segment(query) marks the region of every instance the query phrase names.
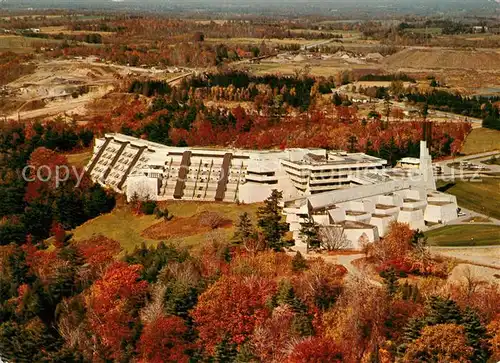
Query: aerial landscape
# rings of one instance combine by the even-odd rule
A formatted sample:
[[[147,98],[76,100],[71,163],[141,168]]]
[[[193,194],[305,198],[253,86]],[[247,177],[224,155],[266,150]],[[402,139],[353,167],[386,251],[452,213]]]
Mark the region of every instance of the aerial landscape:
[[[500,362],[500,1],[486,0],[351,0],[190,1],[133,0],[0,0],[0,362],[200,362],[215,363]]]

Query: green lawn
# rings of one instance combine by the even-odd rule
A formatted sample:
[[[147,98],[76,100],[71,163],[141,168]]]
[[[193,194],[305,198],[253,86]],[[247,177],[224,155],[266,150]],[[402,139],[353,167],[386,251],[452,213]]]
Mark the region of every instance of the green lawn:
[[[480,182],[457,181],[453,184],[449,184],[439,189],[445,192],[456,196],[458,201],[459,206],[481,213],[493,218],[500,219],[500,179],[490,178],[485,178]]]
[[[447,226],[430,231],[425,234],[428,238],[428,243],[435,246],[452,247],[477,246],[483,246],[500,245],[500,226],[479,224],[472,224],[468,225],[461,225]]]
[[[474,154],[479,153],[497,150],[500,150],[500,131],[482,128],[477,129],[473,129],[466,139],[464,146],[461,152],[466,155]]]
[[[90,238],[94,235],[102,235],[120,242],[124,250],[131,251],[137,246],[140,246],[143,242],[149,245],[158,243],[159,241],[143,237],[141,234],[144,230],[161,221],[152,216],[138,216],[131,212],[131,210],[126,206],[116,208],[111,213],[100,216],[78,227],[73,232],[73,239],[77,241]],[[205,211],[217,212],[226,218],[231,219],[234,224],[238,222],[239,215],[245,212],[249,213],[254,223],[257,209],[260,204],[242,205],[223,203],[179,202],[170,202],[163,205],[176,217],[189,217]],[[206,240],[208,234],[204,233],[170,240],[168,242],[189,247],[195,246]],[[234,234],[234,227],[217,230],[229,238]]]

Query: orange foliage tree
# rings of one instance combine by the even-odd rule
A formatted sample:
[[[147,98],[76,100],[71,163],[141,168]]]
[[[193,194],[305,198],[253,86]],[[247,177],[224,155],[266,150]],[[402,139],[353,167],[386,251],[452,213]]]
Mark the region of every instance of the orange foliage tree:
[[[496,316],[496,318],[491,321],[487,328],[488,333],[490,337],[489,342],[491,346],[492,357],[493,361],[496,361],[500,360],[500,314]]]
[[[393,222],[392,221],[389,232],[381,241],[374,244],[371,254],[372,256],[382,263],[389,261],[401,259],[411,250],[412,246],[411,242],[415,232],[410,228],[408,224]]]
[[[276,284],[273,280],[252,276],[248,277],[230,276],[223,276],[213,285],[199,297],[199,301],[192,313],[195,325],[198,329],[200,341],[211,354],[217,345],[226,339],[239,346],[245,342],[253,332],[254,328],[270,316],[270,311],[265,304],[276,291]]]
[[[403,361],[408,362],[424,361],[426,362],[459,363],[468,362],[472,356],[473,348],[468,345],[464,327],[454,324],[439,324],[432,326],[427,326],[422,331],[422,335],[416,340],[408,345]]]
[[[373,285],[368,281],[355,279],[349,281],[334,307],[323,315],[323,319],[324,333],[326,337],[338,343],[344,355],[344,362],[358,362],[377,353],[378,349],[386,339],[386,324],[389,312],[389,308],[388,298],[384,290]]]

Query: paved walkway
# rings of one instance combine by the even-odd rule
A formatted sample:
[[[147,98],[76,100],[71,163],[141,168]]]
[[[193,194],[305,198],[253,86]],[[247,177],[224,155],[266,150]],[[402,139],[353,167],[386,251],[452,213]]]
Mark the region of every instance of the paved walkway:
[[[434,163],[435,165],[439,165],[442,169],[442,173],[436,177],[439,179],[459,179],[475,177],[479,180],[482,176],[482,174],[489,173],[500,173],[500,165],[493,165],[483,164],[483,161],[489,160],[491,157],[500,155],[500,151],[498,150],[489,152],[488,152],[460,157],[452,159],[440,161]],[[462,161],[467,161],[472,164],[481,166],[486,168],[489,170],[476,170],[456,169],[447,165],[454,163]]]

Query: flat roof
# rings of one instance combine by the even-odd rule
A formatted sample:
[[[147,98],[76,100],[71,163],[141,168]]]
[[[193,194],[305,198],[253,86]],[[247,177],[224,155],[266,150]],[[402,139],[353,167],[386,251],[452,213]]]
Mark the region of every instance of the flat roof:
[[[368,224],[356,221],[344,221],[340,223],[344,228],[349,229],[372,229],[376,228],[375,226]]]
[[[287,160],[290,163],[298,165],[303,165],[326,166],[330,165],[335,166],[347,164],[373,164],[373,163],[385,165],[387,162],[386,160],[368,155],[363,153],[342,153],[328,152],[327,157],[310,153],[305,154],[302,160],[293,161]]]
[[[347,189],[341,189],[329,192],[322,193],[309,196],[308,199],[309,204],[312,210],[316,210],[337,204],[350,201],[362,199],[374,196],[387,194],[393,192],[412,188],[413,182],[409,180],[394,180],[389,182],[367,185],[359,186]]]
[[[444,206],[449,204],[453,204],[452,202],[448,201],[429,201],[428,204],[431,205],[440,206]]]
[[[348,210],[347,212],[346,210],[346,215],[353,216],[359,216],[363,215],[368,214],[368,212],[354,211]]]
[[[376,209],[388,210],[391,209],[398,207],[393,205],[376,204]]]

